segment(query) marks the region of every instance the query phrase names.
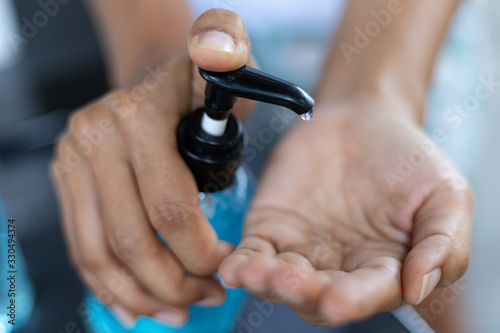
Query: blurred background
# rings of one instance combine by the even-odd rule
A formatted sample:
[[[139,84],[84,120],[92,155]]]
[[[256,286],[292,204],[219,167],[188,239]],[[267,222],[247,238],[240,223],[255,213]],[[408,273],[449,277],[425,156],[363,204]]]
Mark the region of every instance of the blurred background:
[[[21,332],[64,332],[68,323],[73,322],[81,329],[83,319],[77,310],[81,303],[83,288],[68,262],[60,230],[57,207],[47,170],[57,136],[63,131],[67,117],[76,108],[105,93],[109,89],[100,46],[83,0],[70,0],[27,40],[13,44],[8,35],[21,27],[27,18],[32,18],[43,9],[35,0],[0,0],[0,193],[9,216],[16,217],[20,242],[27,259],[29,274],[36,287],[36,305],[33,317]],[[477,85],[492,76],[495,82],[500,82],[499,60],[500,56],[500,2],[496,0],[468,0],[461,5],[438,61],[432,89],[429,95],[426,124],[427,130],[441,129],[448,135],[442,147],[472,182],[476,199],[471,266],[464,280],[465,292],[463,311],[476,328],[474,332],[497,332],[500,325],[500,296],[498,255],[500,251],[500,173],[500,130],[500,92],[495,91],[490,98],[481,102],[457,129],[443,120],[445,112],[463,104],[468,97],[474,94]],[[316,0],[313,7],[310,1],[245,1],[239,0],[213,1],[191,0],[195,17],[211,7],[223,7],[237,12],[243,17],[252,41],[253,52],[263,70],[313,90],[334,30],[342,15],[344,1]],[[254,332],[319,332],[408,332],[391,314],[381,314],[367,321],[335,330],[309,327],[285,307],[277,307],[276,313]],[[256,112],[245,125],[249,135],[256,135],[257,129],[268,126],[269,117],[276,110],[260,104],[264,112]],[[259,176],[272,142],[250,164],[253,171]],[[250,301],[245,311],[252,312]]]

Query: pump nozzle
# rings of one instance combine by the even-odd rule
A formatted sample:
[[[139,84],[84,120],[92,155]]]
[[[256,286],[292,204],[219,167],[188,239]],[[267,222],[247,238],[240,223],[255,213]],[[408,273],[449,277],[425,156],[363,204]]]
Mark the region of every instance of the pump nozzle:
[[[264,102],[285,107],[293,111],[305,120],[311,119],[314,99],[298,86],[280,79],[248,66],[245,66],[237,70],[223,73],[206,71],[200,68],[199,71],[201,75],[207,82],[205,93],[205,108],[198,109],[182,121],[178,129],[178,145],[181,153],[196,179],[200,191],[207,192],[218,191],[227,187],[231,182],[241,157],[242,150],[244,146],[242,127],[238,120],[230,112],[238,97]],[[213,177],[223,172],[225,177]],[[227,181],[219,182],[223,178]]]
[[[315,101],[302,89],[295,85],[248,66],[245,66],[237,70],[223,73],[207,71],[199,68],[200,75],[207,81],[205,103],[207,107],[211,111],[209,115],[213,115],[215,119],[224,117],[226,112],[230,110],[234,104],[236,97],[240,97],[285,107],[300,115],[311,113]]]

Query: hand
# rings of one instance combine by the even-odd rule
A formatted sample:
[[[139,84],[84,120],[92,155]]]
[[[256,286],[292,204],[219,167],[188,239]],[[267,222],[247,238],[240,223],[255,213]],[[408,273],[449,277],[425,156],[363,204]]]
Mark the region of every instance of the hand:
[[[472,206],[471,194],[467,182],[412,119],[401,114],[409,114],[404,107],[373,97],[365,97],[349,103],[318,105],[313,119],[309,122],[299,122],[278,146],[271,159],[245,223],[243,239],[233,254],[223,261],[219,273],[228,286],[246,287],[264,299],[286,303],[310,324],[332,326],[367,317],[378,312],[395,309],[405,300],[412,305],[420,302],[437,286],[445,286],[458,279],[468,267],[470,225]]]
[[[232,245],[218,240],[217,236],[198,204],[198,193],[195,180],[177,151],[176,128],[182,116],[204,104],[204,82],[188,57],[184,56],[152,69],[140,84],[126,91],[116,91],[74,113],[71,117],[68,130],[58,145],[56,157],[52,165],[52,173],[61,204],[64,231],[72,262],[87,287],[113,310],[122,321],[129,324],[140,314],[149,315],[173,324],[182,324],[186,319],[186,306],[194,302],[207,305],[220,303],[225,297],[224,288],[210,276],[216,272],[220,263],[233,249]],[[250,46],[242,20],[234,13],[221,10],[212,10],[201,16],[193,26],[189,42],[190,55],[196,65],[215,71],[227,71],[236,69],[246,64],[249,58]],[[241,116],[251,108],[247,101],[237,104],[236,113]],[[157,236],[158,231],[170,246],[169,251]]]

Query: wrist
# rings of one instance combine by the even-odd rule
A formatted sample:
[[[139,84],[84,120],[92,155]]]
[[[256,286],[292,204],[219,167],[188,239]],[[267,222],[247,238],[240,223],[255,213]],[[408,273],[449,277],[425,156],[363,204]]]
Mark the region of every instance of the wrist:
[[[106,1],[92,0],[88,2],[95,18],[107,64],[111,83],[114,88],[128,87],[141,80],[146,73],[147,66],[154,67],[171,59],[180,52],[187,50],[186,40],[192,23],[192,19],[188,4],[184,0],[156,1],[110,0]]]
[[[319,86],[317,93],[318,100],[344,100],[351,101],[360,97],[364,99],[365,96],[376,100],[384,100],[391,104],[404,105],[404,109],[412,113],[412,117],[420,123],[422,118],[426,95],[429,86],[427,75],[421,74],[428,72],[431,66],[411,66],[401,60],[397,52],[388,52],[390,45],[383,44],[362,53],[349,63],[337,47],[333,53],[327,66],[327,70]]]
[[[332,96],[318,95],[316,100],[315,113],[318,114],[331,113],[337,123],[339,118],[348,121],[354,119],[357,121],[372,121],[378,118],[389,118],[403,121],[411,123],[419,127],[421,126],[422,104],[400,95],[391,94],[387,95],[371,89],[359,89],[343,96]]]

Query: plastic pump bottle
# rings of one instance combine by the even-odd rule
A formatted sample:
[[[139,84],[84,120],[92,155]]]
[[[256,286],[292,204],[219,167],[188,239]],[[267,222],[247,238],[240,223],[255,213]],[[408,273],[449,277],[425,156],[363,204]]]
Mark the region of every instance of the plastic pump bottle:
[[[290,109],[307,121],[311,118],[314,101],[306,92],[297,86],[264,73],[251,67],[246,66],[235,71],[222,73],[212,72],[199,69],[201,76],[207,81],[205,106],[193,112],[181,121],[177,134],[179,150],[194,176],[199,190],[199,203],[220,239],[236,244],[241,240],[243,217],[247,210],[255,188],[255,181],[246,167],[240,165],[245,143],[241,122],[230,113],[238,97],[279,105]],[[100,333],[119,333],[123,332],[150,333],[165,333],[169,332],[190,333],[225,333],[234,330],[237,320],[237,316],[244,300],[245,291],[241,289],[228,289],[226,301],[222,305],[215,307],[189,306],[189,321],[182,327],[173,327],[149,317],[139,317],[134,327],[125,328],[92,294],[86,297],[87,312],[86,321],[89,332]]]

